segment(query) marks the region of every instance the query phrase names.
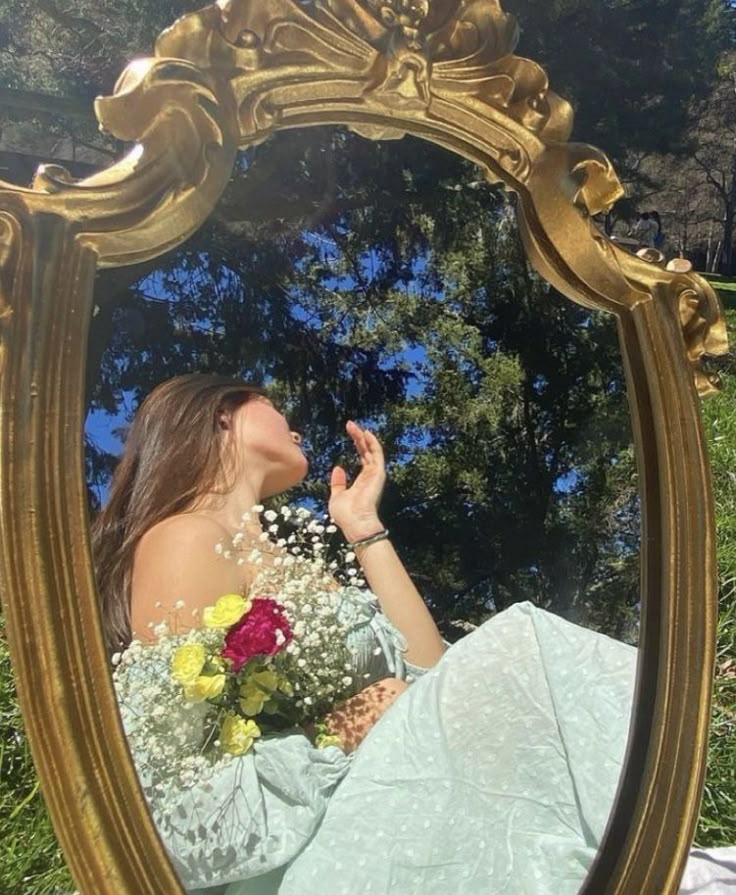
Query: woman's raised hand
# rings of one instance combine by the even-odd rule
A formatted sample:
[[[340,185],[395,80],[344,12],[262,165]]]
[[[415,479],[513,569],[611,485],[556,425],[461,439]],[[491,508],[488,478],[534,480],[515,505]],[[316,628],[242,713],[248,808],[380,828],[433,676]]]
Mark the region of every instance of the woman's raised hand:
[[[351,438],[358,453],[362,468],[352,485],[348,486],[346,472],[340,465],[333,468],[331,476],[331,494],[328,507],[330,515],[350,542],[374,534],[383,528],[379,518],[378,507],[386,479],[385,464],[382,446],[376,437],[369,431],[363,429],[353,421],[349,421],[346,426],[346,431]]]

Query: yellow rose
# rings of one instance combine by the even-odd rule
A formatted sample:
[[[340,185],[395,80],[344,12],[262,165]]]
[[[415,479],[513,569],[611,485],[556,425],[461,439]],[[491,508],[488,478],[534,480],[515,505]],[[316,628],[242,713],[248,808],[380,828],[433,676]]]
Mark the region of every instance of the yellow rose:
[[[239,700],[239,706],[241,711],[248,716],[256,716],[262,711],[265,703],[268,699],[268,695],[259,690],[255,690],[244,693]]]
[[[174,680],[183,685],[193,683],[199,676],[206,662],[206,652],[204,646],[198,643],[179,646],[174,653],[171,664],[171,673]]]
[[[255,738],[261,736],[261,730],[254,721],[240,718],[234,715],[226,715],[220,733],[221,745],[224,751],[234,755],[243,755],[250,749]]]
[[[294,692],[293,686],[289,680],[285,677],[280,677],[278,684],[278,690],[279,690],[286,695],[292,696]]]
[[[201,702],[205,700],[215,698],[221,694],[225,686],[226,678],[225,674],[217,674],[209,676],[200,676],[192,683],[186,684],[184,690],[186,699],[193,702]]]
[[[242,616],[250,610],[252,603],[240,594],[226,594],[218,599],[214,606],[206,607],[203,612],[203,620],[206,627],[215,628],[226,628],[230,627],[240,620]]]
[[[343,743],[341,738],[337,735],[321,734],[316,737],[315,744],[319,749],[326,748],[330,746],[336,746],[341,749],[343,749]]]
[[[278,676],[276,672],[268,670],[264,670],[253,674],[240,685],[240,708],[243,713],[250,716],[256,715],[262,711],[266,702],[270,700],[270,693],[276,689],[278,682]]]
[[[277,688],[279,677],[275,671],[269,670],[263,670],[253,674],[249,680],[253,681],[263,688],[269,691],[273,691]]]

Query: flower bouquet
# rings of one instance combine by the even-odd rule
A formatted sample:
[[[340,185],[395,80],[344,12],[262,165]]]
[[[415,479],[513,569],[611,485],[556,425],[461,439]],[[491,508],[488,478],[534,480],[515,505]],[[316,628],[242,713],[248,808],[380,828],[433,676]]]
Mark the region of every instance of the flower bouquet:
[[[339,577],[352,586],[365,586],[354,564],[354,554],[344,552],[328,562],[326,536],[336,531],[329,523],[316,520],[307,510],[283,507],[280,513],[257,506],[243,516],[242,528],[229,543],[214,546],[223,559],[247,565],[256,572],[247,594],[225,594],[203,611],[197,626],[182,632],[178,613],[186,607],[179,600],[171,621],[154,626],[155,644],[134,640],[124,652],[113,657],[113,677],[131,750],[140,760],[147,755],[152,787],[186,786],[205,779],[218,765],[248,752],[258,738],[297,729],[309,733],[317,747],[340,745],[339,738],[331,736],[321,721],[336,705],[361,690],[347,642],[348,625],[341,619]],[[256,513],[269,524],[255,548],[249,543],[244,530]],[[139,770],[146,779],[146,768],[139,765]]]
[[[313,725],[342,698],[346,698],[355,691],[348,652],[335,643],[314,662],[309,661],[311,651],[304,637],[306,650],[301,649],[285,607],[274,599],[265,596],[249,599],[237,594],[228,594],[203,612],[204,629],[174,650],[171,662],[171,676],[182,688],[181,696],[190,703],[206,702],[213,708],[204,749],[210,746],[235,755],[246,753],[256,737],[294,727]],[[339,739],[322,731],[317,733],[316,746],[339,745]]]

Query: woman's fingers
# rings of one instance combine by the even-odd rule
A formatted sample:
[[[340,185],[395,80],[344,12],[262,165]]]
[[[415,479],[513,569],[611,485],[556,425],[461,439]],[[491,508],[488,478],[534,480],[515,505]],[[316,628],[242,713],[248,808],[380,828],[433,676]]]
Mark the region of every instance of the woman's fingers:
[[[369,451],[364,432],[359,425],[352,421],[349,421],[346,427],[348,433],[352,439],[360,459],[364,464],[369,462]]]
[[[364,434],[368,445],[372,455],[378,461],[383,462],[384,456],[382,445],[376,436],[370,431],[366,430]]]
[[[369,464],[383,466],[384,462],[383,450],[380,442],[374,434],[368,430],[362,430],[362,438],[365,449],[365,455]]]
[[[382,446],[380,442],[374,434],[368,430],[363,429],[353,421],[349,421],[346,428],[353,441],[361,461],[365,465],[384,465],[384,458]]]
[[[345,470],[341,466],[337,466],[332,469],[330,482],[331,496],[336,496],[346,490],[347,484],[347,478]]]

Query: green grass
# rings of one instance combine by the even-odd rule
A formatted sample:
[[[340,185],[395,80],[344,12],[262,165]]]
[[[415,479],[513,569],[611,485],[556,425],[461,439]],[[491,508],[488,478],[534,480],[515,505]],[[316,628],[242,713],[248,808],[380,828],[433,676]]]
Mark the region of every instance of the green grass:
[[[736,844],[736,658],[736,581],[731,580],[722,588],[719,627],[719,637],[711,730],[709,745],[708,768],[696,841],[701,846],[722,846]]]
[[[736,307],[736,279],[723,277],[723,276],[711,274],[702,274],[708,280],[718,293],[722,303],[725,308],[732,308]]]
[[[3,820],[0,841],[0,892],[4,895],[64,895],[74,890],[74,885],[66,867],[45,808],[23,730],[5,638],[4,621],[0,613],[0,816]]]
[[[720,394],[704,402],[704,421],[711,462],[715,497],[720,590],[719,597],[720,606],[715,687],[707,774],[700,821],[696,837],[698,844],[705,846],[733,845],[736,841],[736,370],[730,358],[723,372],[724,389]],[[732,333],[736,324],[736,310],[727,310],[727,322]]]
[[[710,282],[719,289],[722,288],[728,291],[736,291],[736,278],[724,276],[724,275],[712,273],[701,273],[700,275]]]

